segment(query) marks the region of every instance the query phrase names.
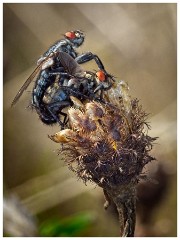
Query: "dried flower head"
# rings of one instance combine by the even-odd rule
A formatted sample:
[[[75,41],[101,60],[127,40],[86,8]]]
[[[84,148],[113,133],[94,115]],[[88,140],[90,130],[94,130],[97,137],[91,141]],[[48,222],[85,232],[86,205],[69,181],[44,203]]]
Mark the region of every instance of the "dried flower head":
[[[117,184],[126,184],[132,182],[136,182],[139,180],[143,167],[154,158],[149,155],[153,142],[156,138],[152,138],[145,133],[144,128],[149,127],[145,121],[146,121],[147,114],[144,112],[137,99],[128,101],[120,96],[119,101],[114,104],[111,98],[111,103],[105,104],[94,102],[89,102],[84,104],[84,108],[80,109],[71,108],[68,110],[71,127],[72,128],[61,131],[53,137],[50,138],[56,142],[63,143],[67,142],[65,151],[71,151],[71,158],[66,160],[68,164],[71,168],[84,182],[91,181],[106,189],[108,189]],[[127,105],[131,111],[127,111]],[[67,141],[68,137],[72,141]],[[124,100],[126,100],[126,105],[125,107]]]
[[[135,193],[135,187],[141,177],[143,167],[148,163],[155,159],[149,153],[152,148],[155,139],[147,135],[146,130],[150,127],[146,122],[147,115],[137,99],[131,99],[129,95],[129,90],[127,84],[122,81],[117,85],[115,90],[111,89],[108,95],[106,96],[107,102],[106,104],[93,101],[85,103],[80,109],[72,108],[68,110],[71,129],[63,130],[57,135],[50,138],[56,142],[62,143],[66,142],[65,147],[63,150],[67,155],[66,161],[70,169],[75,172],[77,176],[85,182],[90,181],[96,184],[104,189],[106,197],[113,199],[117,206],[124,202],[123,207],[119,208],[121,213],[127,215],[128,211],[129,205],[134,205]],[[123,229],[128,228],[124,231],[123,236],[132,236],[135,228],[124,220]],[[64,138],[69,140],[64,142]],[[135,212],[131,207],[131,212]],[[68,133],[72,136],[67,137]]]

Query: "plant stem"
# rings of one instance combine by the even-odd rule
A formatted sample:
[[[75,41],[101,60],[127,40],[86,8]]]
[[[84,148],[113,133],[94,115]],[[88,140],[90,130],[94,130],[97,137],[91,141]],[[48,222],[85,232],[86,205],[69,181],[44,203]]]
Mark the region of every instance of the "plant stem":
[[[110,189],[107,191],[109,195],[116,205],[119,216],[120,226],[120,235],[123,237],[134,237],[135,226],[136,220],[136,188],[134,184],[128,184],[130,185],[126,185],[120,186],[117,188]]]

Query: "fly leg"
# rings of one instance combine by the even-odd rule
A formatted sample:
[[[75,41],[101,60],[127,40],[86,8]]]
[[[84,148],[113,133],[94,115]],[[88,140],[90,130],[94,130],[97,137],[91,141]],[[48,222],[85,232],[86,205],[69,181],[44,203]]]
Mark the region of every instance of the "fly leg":
[[[64,124],[63,123],[58,117],[54,112],[53,114],[53,109],[52,111],[51,107],[48,106],[47,109],[48,111],[51,115],[56,121],[57,122],[58,122],[61,127],[62,130],[64,128]]]
[[[57,101],[52,103],[47,106],[47,109],[51,115],[56,121],[57,122],[58,122],[61,128],[61,130],[65,128],[64,127],[67,123],[68,122],[67,118],[67,114],[61,111],[65,108],[71,105],[71,102],[67,101]],[[59,115],[62,115],[64,117],[63,121],[61,121]]]
[[[90,52],[86,52],[88,53],[84,53],[75,58],[76,62],[79,64],[85,63],[94,59],[96,63],[97,64],[99,69],[105,71],[105,70],[104,66],[102,62],[98,56]]]

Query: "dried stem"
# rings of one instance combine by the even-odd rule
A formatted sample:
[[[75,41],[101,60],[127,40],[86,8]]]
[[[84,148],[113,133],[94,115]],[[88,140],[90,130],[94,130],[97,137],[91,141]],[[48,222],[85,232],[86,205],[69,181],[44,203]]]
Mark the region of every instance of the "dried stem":
[[[120,226],[120,235],[123,237],[133,237],[134,235],[136,219],[136,184],[135,184],[129,183],[131,184],[117,186],[116,188],[112,188],[105,191],[104,191],[106,199],[106,203],[105,207],[107,208],[107,201],[110,202],[109,198],[110,199],[112,199],[115,204],[116,205],[119,216]]]

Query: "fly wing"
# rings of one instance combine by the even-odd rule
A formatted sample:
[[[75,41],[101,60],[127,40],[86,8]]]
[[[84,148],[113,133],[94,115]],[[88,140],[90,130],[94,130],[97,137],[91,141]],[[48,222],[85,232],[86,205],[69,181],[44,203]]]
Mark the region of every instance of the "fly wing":
[[[65,70],[66,71],[71,75],[79,77],[83,77],[85,74],[85,72],[77,62],[68,54],[64,52],[59,52],[59,58],[61,63]]]
[[[42,66],[37,66],[35,70],[33,72],[28,78],[25,82],[20,89],[12,102],[11,107],[16,104],[19,99],[23,93],[27,88],[34,78],[39,71],[41,67]]]
[[[23,93],[27,88],[32,81],[39,72],[39,71],[48,67],[50,66],[48,65],[52,65],[52,58],[47,57],[47,58],[42,61],[35,69],[25,82],[20,89],[12,102],[11,107],[14,106],[22,95]]]

